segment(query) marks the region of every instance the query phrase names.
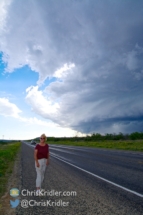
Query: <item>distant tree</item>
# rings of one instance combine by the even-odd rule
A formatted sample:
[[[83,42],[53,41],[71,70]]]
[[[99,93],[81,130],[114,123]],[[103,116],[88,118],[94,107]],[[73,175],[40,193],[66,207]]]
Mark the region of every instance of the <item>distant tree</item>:
[[[108,140],[112,140],[114,136],[115,135],[106,133],[105,135],[105,139]]]
[[[91,139],[94,140],[101,140],[102,139],[102,135],[99,133],[95,133],[97,134],[93,133],[91,136]]]
[[[139,139],[143,139],[143,133],[139,132],[141,133],[137,132],[133,132],[135,133],[132,133],[129,135],[130,139],[135,140]]]
[[[114,134],[114,135],[113,139],[116,140],[123,140],[124,139],[124,135],[120,132],[119,134]]]

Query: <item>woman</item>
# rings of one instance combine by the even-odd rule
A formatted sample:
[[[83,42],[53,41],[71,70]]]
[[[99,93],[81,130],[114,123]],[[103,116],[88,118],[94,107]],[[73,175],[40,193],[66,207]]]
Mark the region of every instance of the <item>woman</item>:
[[[46,139],[47,139],[45,134],[42,134],[40,138],[40,143],[36,145],[34,152],[35,166],[37,174],[36,183],[36,187],[37,189],[36,194],[38,195],[41,188],[41,185],[44,179],[44,175],[45,173],[46,167],[49,163],[49,146],[50,145],[46,144]]]

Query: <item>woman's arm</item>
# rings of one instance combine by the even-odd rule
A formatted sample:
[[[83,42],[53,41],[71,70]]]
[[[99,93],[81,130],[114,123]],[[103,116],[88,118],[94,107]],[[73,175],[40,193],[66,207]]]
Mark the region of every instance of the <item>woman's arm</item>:
[[[36,148],[34,151],[34,158],[36,162],[37,167],[39,167],[40,166],[37,158],[37,154],[38,150]]]
[[[49,151],[47,155],[47,160],[46,165],[50,164],[49,163]]]

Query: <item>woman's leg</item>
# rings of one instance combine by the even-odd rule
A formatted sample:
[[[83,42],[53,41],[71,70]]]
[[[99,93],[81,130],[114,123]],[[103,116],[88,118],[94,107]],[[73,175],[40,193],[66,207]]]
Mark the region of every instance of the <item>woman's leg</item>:
[[[46,164],[47,159],[43,159],[42,164],[42,173],[41,180],[43,184],[44,176],[45,176]]]
[[[35,166],[37,174],[36,183],[36,188],[39,189],[41,188],[42,178],[42,164],[41,159],[39,160],[38,161],[40,165],[40,167],[38,167],[37,168],[36,163],[35,161]]]

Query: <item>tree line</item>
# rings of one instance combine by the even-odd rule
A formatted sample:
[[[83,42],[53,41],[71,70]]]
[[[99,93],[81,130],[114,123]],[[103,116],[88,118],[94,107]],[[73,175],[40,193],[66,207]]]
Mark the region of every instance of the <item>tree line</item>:
[[[107,133],[103,135],[99,133],[93,133],[90,135],[88,135],[83,137],[76,135],[78,136],[72,137],[49,137],[48,136],[47,141],[64,141],[68,140],[69,141],[96,141],[113,140],[139,140],[143,139],[143,132],[134,132],[130,134],[124,134],[120,132],[121,133],[115,134]]]

